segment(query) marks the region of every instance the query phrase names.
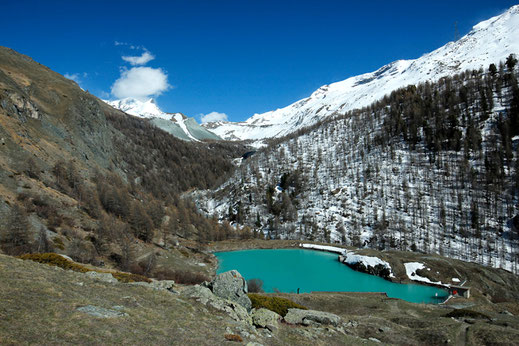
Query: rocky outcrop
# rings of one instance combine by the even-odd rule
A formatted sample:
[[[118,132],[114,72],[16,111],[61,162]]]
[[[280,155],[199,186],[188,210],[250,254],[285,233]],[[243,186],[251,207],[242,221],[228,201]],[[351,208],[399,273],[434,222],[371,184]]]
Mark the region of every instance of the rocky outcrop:
[[[41,115],[39,110],[37,106],[28,98],[15,93],[0,95],[0,107],[6,111],[8,115],[15,115],[21,119],[19,120],[25,121],[29,118],[37,119],[41,119]]]
[[[105,282],[110,283],[117,283],[118,281],[117,279],[112,276],[112,274],[108,273],[103,273],[94,271],[90,271],[85,273],[86,276],[91,278],[97,281]]]
[[[273,332],[278,329],[278,323],[282,317],[278,314],[274,312],[264,308],[258,309],[253,309],[251,313],[252,321],[255,326],[261,328],[266,328]]]
[[[226,299],[224,299],[213,294],[209,288],[200,285],[196,285],[187,288],[182,291],[182,295],[190,298],[194,298],[198,301],[205,305],[210,306],[218,310],[228,313],[230,317],[237,321],[245,322],[249,325],[252,325],[252,319],[247,310],[241,305],[236,302]]]
[[[165,290],[169,291],[173,293],[179,293],[174,289],[175,287],[175,282],[172,280],[153,280],[150,282],[132,282],[128,284],[132,285],[141,286],[150,288],[156,290]]]
[[[219,274],[212,282],[205,285],[212,291],[212,293],[221,298],[230,300],[239,304],[244,307],[247,311],[251,311],[252,307],[252,303],[247,295],[248,290],[246,281],[237,270],[233,270]]]
[[[108,309],[96,306],[90,305],[86,305],[88,306],[78,307],[77,310],[79,311],[95,317],[101,318],[105,318],[124,317],[129,315],[121,311],[124,308],[120,306],[115,306],[111,308],[113,309]]]
[[[297,309],[293,308],[288,310],[288,312],[284,319],[287,323],[292,324],[312,325],[321,324],[326,324],[335,326],[339,325],[341,320],[340,317],[334,314],[320,311],[313,310],[309,310]]]
[[[385,266],[381,264],[378,264],[374,266],[368,265],[363,264],[365,263],[359,262],[352,263],[342,262],[354,270],[365,273],[381,277],[387,280],[391,280],[391,271]]]

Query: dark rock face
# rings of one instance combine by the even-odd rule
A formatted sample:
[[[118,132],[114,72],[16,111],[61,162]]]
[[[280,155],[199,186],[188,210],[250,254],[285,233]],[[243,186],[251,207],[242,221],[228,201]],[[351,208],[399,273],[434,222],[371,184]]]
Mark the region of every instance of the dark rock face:
[[[512,221],[512,225],[513,229],[517,232],[519,232],[519,214],[517,214],[517,215],[513,217]]]
[[[353,263],[349,263],[343,262],[347,265],[354,270],[365,273],[381,277],[387,280],[390,280],[390,275],[391,273],[389,269],[383,265],[379,264],[373,267],[374,266],[367,266],[360,262]]]
[[[233,301],[241,305],[247,309],[247,311],[251,311],[252,307],[252,303],[247,295],[248,290],[246,281],[237,270],[232,270],[227,272],[219,274],[211,283],[207,284],[207,286],[216,296]]]

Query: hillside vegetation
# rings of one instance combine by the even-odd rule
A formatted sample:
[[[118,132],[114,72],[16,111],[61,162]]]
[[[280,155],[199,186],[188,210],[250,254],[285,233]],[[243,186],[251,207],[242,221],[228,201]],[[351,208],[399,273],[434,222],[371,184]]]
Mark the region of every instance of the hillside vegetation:
[[[174,247],[180,263],[186,262],[190,257],[204,259],[195,252],[208,240],[254,236],[248,229],[236,229],[200,214],[189,200],[181,197],[182,193],[192,189],[205,189],[215,186],[235,169],[230,160],[248,150],[241,145],[222,142],[186,143],[151,125],[145,120],[130,116],[114,109],[82,89],[76,84],[27,57],[7,48],[0,47],[0,249],[5,253],[15,255],[24,253],[57,251],[66,254],[80,262],[107,265],[148,275],[158,275],[153,269],[160,251]],[[178,272],[161,275],[178,277]],[[186,256],[177,252],[183,248]],[[179,245],[179,241],[191,248]]]
[[[395,91],[369,107],[336,116],[283,138],[272,140],[268,146],[243,162],[232,178],[215,190],[192,193],[199,207],[208,214],[264,231],[268,238],[315,240],[376,249],[395,249],[439,254],[517,272],[518,257],[519,137],[519,95],[517,59],[511,54],[505,62],[490,65],[488,70],[475,70],[444,78],[437,82],[409,86]]]

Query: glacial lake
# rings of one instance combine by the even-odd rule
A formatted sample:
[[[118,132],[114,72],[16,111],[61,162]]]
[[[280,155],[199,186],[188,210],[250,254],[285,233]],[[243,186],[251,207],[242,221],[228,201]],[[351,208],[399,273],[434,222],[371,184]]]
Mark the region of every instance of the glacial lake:
[[[273,292],[277,290],[286,293],[296,293],[299,287],[300,293],[308,293],[313,291],[356,292],[385,292],[389,297],[396,298],[416,303],[438,303],[444,301],[447,297],[448,291],[429,286],[414,284],[403,284],[393,283],[376,276],[358,272],[353,270],[346,265],[338,261],[338,254],[312,250],[298,249],[261,249],[259,250],[245,250],[214,253],[219,262],[217,273],[221,273],[234,269],[238,270],[246,280],[257,278],[262,279],[264,292]]]

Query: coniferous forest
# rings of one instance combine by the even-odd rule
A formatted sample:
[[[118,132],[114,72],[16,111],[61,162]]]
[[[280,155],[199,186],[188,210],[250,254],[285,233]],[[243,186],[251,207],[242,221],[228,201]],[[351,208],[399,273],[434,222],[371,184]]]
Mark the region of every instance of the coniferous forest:
[[[519,246],[517,238],[519,182],[519,89],[517,79],[517,59],[511,54],[505,62],[490,65],[487,70],[471,70],[431,83],[407,86],[391,93],[369,107],[335,116],[283,138],[271,140],[268,146],[243,162],[232,179],[215,191],[194,194],[200,208],[209,214],[216,213],[220,218],[265,231],[266,237],[316,240],[377,249],[395,249],[437,253],[450,257],[508,269],[517,272]]]

